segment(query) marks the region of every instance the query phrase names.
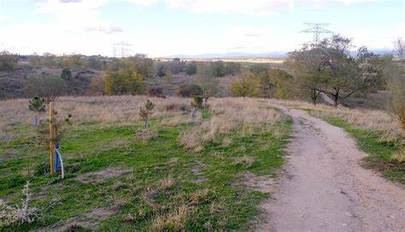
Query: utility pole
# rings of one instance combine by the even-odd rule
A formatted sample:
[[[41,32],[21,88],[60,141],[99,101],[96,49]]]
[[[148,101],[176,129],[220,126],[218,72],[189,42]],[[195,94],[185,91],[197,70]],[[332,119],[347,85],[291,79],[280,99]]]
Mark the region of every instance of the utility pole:
[[[305,30],[301,31],[304,33],[312,33],[313,35],[313,42],[311,42],[315,45],[318,45],[321,39],[321,34],[332,34],[333,32],[325,28],[325,27],[329,25],[330,24],[324,23],[305,23],[305,25],[309,26],[309,28]]]
[[[113,56],[116,57],[126,57],[128,56],[130,52],[130,48],[132,45],[126,42],[122,41],[123,42],[114,43],[113,46]]]

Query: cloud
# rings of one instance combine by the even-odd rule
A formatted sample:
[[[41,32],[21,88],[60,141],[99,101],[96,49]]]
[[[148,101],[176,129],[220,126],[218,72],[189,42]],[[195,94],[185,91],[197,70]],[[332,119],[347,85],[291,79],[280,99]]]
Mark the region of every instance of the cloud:
[[[97,27],[90,27],[86,28],[86,31],[91,32],[96,32],[108,34],[118,33],[123,32],[123,29],[121,27],[115,26],[105,26],[101,25]]]
[[[226,13],[233,14],[256,15],[266,15],[281,11],[292,10],[301,7],[309,7],[319,9],[330,6],[335,4],[348,6],[354,4],[360,4],[377,2],[383,0],[248,0],[250,1],[244,0],[126,0],[130,3],[138,5],[150,6],[159,3],[164,3],[168,8],[177,9],[199,13]]]
[[[62,3],[78,3],[82,2],[82,0],[58,0]]]
[[[165,0],[166,5],[171,8],[177,9],[188,10],[193,12],[204,13],[225,13],[236,14],[259,15],[265,15],[270,14],[275,11],[292,9],[293,5],[293,1],[287,0],[274,0],[270,1],[266,0],[252,0],[248,1],[244,0]]]
[[[154,4],[158,2],[158,0],[126,0],[130,3],[136,4],[138,5],[149,6]]]
[[[114,25],[101,19],[100,14],[100,9],[108,3],[108,0],[47,0],[36,3],[36,13],[38,14],[51,16],[55,19],[49,22],[55,26],[69,32],[75,32],[79,31],[90,32],[100,32],[110,34],[124,31],[121,27]]]

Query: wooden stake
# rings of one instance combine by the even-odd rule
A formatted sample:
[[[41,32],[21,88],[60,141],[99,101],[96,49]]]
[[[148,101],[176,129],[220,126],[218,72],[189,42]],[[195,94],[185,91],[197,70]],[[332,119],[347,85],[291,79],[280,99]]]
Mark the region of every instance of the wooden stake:
[[[53,175],[54,173],[54,162],[55,144],[55,137],[54,118],[53,120],[54,113],[53,106],[53,102],[50,102],[49,105],[48,109],[49,123],[49,161],[50,171],[50,175]]]

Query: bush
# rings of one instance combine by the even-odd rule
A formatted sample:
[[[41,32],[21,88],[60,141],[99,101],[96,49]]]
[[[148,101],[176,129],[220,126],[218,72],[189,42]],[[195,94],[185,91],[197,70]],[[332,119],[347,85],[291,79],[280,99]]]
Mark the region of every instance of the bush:
[[[140,94],[144,92],[144,79],[143,75],[133,68],[129,67],[122,67],[115,71],[114,70],[110,70],[105,73],[104,80],[104,90],[106,94],[112,95],[116,94],[120,95],[125,94]]]
[[[188,75],[193,75],[197,73],[197,65],[194,63],[190,63],[186,66],[185,70]]]
[[[163,97],[163,98],[165,97],[163,93],[163,88],[159,87],[153,87],[155,88],[150,88],[148,92],[148,95],[152,97]]]
[[[202,96],[203,95],[203,91],[201,87],[195,84],[183,84],[185,85],[181,85],[178,91],[178,95],[184,97]]]
[[[393,111],[398,118],[401,124],[401,126],[405,131],[405,76],[402,77],[402,79],[399,75],[398,77],[394,78],[389,82],[388,86],[391,93],[391,106]]]
[[[72,77],[72,73],[70,69],[66,68],[65,67],[62,71],[61,76],[62,79],[66,80],[70,80]]]
[[[0,51],[0,71],[9,71],[13,70],[17,66],[18,60],[18,59],[17,55],[12,54],[6,51],[2,51],[1,53]]]
[[[395,64],[387,65],[384,75],[388,76],[388,82],[387,80],[388,89],[391,93],[390,104],[391,111],[397,116],[401,124],[401,126],[405,131],[405,72],[405,68]]]
[[[232,95],[239,97],[254,97],[258,95],[258,90],[260,85],[260,81],[258,79],[254,74],[249,72],[249,73],[244,74],[244,76],[238,79],[231,83],[231,87],[230,88]]]
[[[46,97],[51,97],[60,96],[65,94],[65,85],[64,81],[60,77],[40,76],[34,76],[36,77],[31,77],[26,80],[25,86],[25,92],[26,96],[35,97],[33,96]]]

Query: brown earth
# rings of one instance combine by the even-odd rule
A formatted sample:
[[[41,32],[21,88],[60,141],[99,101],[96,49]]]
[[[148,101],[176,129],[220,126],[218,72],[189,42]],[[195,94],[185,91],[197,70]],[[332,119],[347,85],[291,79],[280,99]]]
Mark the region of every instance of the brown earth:
[[[401,186],[388,181],[375,172],[362,168],[359,163],[367,155],[357,149],[356,142],[341,129],[330,125],[322,120],[312,117],[303,111],[283,108],[281,109],[293,118],[294,124],[294,137],[288,147],[288,161],[283,174],[278,184],[278,189],[270,200],[266,201],[262,206],[265,213],[263,222],[256,230],[261,231],[299,232],[306,231],[322,232],[345,231],[389,232],[393,231],[398,232],[405,231],[405,189]]]

